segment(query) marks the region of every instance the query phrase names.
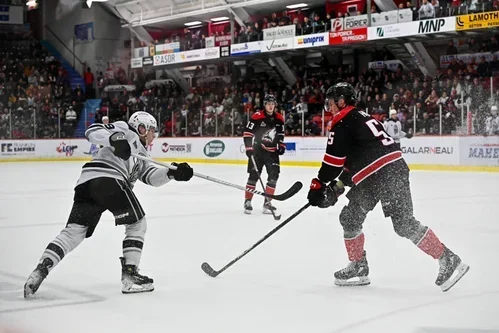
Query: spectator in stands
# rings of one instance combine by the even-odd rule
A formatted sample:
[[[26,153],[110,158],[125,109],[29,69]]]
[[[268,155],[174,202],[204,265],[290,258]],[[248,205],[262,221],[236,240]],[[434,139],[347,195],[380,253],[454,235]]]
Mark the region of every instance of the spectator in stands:
[[[88,100],[89,99],[95,98],[94,89],[93,87],[94,83],[94,76],[89,66],[84,74],[85,92],[85,96]]]
[[[446,54],[449,55],[454,55],[458,54],[458,50],[457,49],[454,45],[454,43],[451,39],[451,41],[449,41],[447,51],[446,49]]]
[[[432,4],[427,0],[423,0],[423,2],[419,10],[419,15],[420,19],[430,19],[435,17],[435,10]]]

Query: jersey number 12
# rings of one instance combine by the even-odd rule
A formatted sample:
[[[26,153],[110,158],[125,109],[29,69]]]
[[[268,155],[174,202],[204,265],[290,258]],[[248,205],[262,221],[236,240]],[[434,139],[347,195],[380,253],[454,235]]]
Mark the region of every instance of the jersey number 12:
[[[385,138],[381,140],[382,144],[386,146],[390,145],[394,143],[394,139],[388,135],[382,130],[378,130],[377,126],[381,127],[382,125],[375,119],[371,119],[366,122],[366,124],[369,128],[375,137],[379,138],[380,136],[384,137]]]

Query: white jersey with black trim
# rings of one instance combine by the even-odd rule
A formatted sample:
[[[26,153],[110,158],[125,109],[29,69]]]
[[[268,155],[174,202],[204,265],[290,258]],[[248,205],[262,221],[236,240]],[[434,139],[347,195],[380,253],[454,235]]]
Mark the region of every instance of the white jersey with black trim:
[[[111,147],[109,137],[116,132],[120,132],[124,133],[131,148],[132,153],[148,157],[149,155],[146,149],[142,144],[136,131],[123,121],[119,121],[108,124],[93,124],[86,130],[85,135],[88,141],[101,147],[92,160],[84,165],[79,179],[77,185],[84,183],[92,179],[103,177],[113,178],[126,181],[132,187],[138,179],[145,184],[158,187],[167,183],[170,179],[167,174],[168,168],[159,168],[146,161],[131,157],[126,161],[114,155],[114,148]]]
[[[406,133],[402,130],[402,125],[400,121],[391,118],[387,120],[386,120],[383,125],[386,133],[392,137],[395,141],[395,142],[400,143],[400,139],[405,137]]]

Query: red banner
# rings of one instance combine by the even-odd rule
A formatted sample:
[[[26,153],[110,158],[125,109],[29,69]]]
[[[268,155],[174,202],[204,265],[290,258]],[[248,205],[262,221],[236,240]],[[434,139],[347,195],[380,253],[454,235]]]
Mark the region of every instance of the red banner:
[[[230,45],[231,40],[231,36],[229,35],[225,35],[227,36],[216,36],[215,39],[215,46],[226,46]]]
[[[367,41],[367,28],[360,28],[356,29],[332,32],[329,33],[329,45],[338,45],[356,43],[360,42]]]

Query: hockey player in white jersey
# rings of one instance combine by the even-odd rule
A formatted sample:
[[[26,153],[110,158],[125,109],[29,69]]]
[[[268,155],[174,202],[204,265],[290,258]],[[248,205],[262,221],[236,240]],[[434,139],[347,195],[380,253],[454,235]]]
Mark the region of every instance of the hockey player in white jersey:
[[[403,131],[402,130],[402,125],[400,121],[397,116],[397,111],[393,109],[389,111],[389,119],[385,120],[384,124],[383,124],[385,131],[386,132],[394,139],[395,143],[398,147],[400,150],[400,139],[404,137],[410,138],[413,136]]]
[[[102,147],[89,163],[85,164],[76,185],[73,206],[65,228],[60,233],[45,249],[36,268],[28,278],[24,288],[24,296],[28,297],[36,292],[51,270],[86,238],[91,237],[103,213],[108,209],[114,216],[116,225],[125,225],[125,237],[123,241],[123,255],[120,259],[122,267],[122,292],[126,294],[153,291],[153,279],[139,273],[138,267],[140,262],[146,230],[146,222],[145,213],[132,190],[135,182],[139,180],[148,185],[159,187],[174,179],[178,181],[189,181],[193,175],[193,169],[186,163],[174,164],[178,169],[157,168],[148,162],[131,157],[131,153],[148,156],[146,146],[152,142],[157,128],[156,119],[146,112],[136,112],[130,118],[128,123],[121,121],[108,124],[93,124],[87,129],[85,136],[89,142]]]

